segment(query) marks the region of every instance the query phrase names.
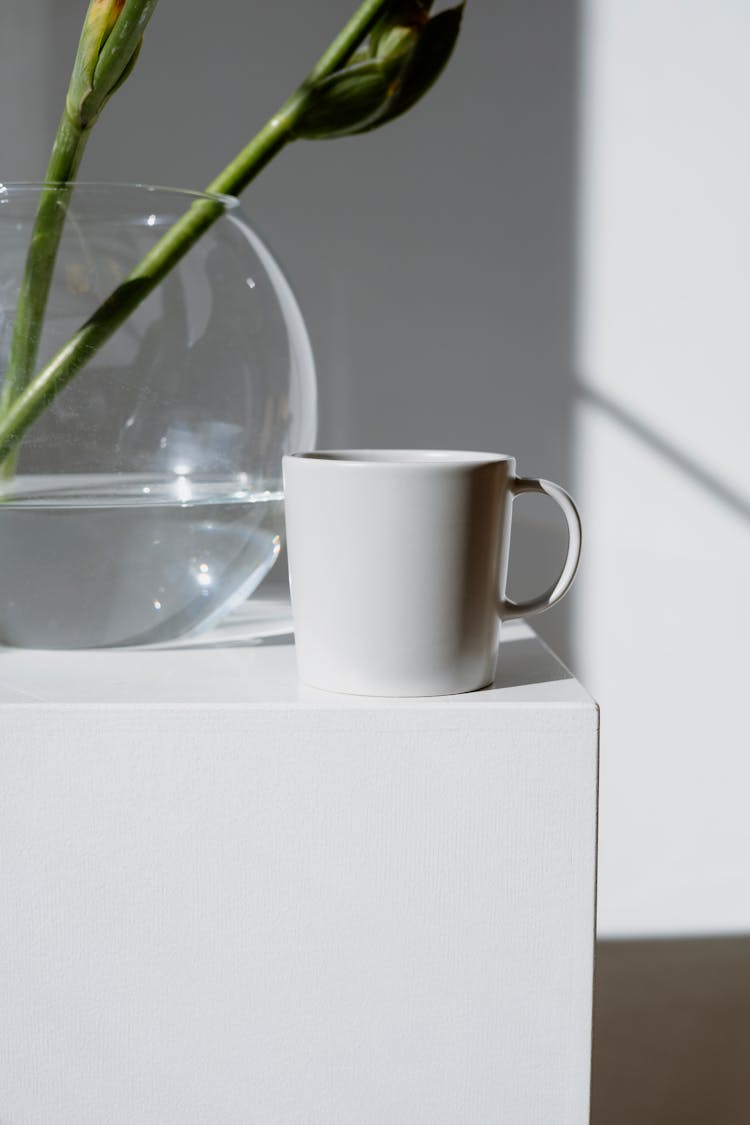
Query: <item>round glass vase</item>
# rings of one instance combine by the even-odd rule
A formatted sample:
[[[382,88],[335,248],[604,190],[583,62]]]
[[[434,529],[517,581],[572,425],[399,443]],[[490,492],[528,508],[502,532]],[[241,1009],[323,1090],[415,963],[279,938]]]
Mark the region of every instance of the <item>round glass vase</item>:
[[[41,648],[79,648],[163,643],[212,625],[254,591],[278,556],[283,534],[282,455],[315,443],[316,391],[312,351],[299,308],[278,265],[232,198],[138,185],[82,184],[54,188],[65,217],[34,366],[39,372],[186,211],[214,200],[218,217],[22,435],[15,465],[6,463],[0,486],[0,644]],[[31,233],[43,185],[0,185],[0,372],[6,372]]]

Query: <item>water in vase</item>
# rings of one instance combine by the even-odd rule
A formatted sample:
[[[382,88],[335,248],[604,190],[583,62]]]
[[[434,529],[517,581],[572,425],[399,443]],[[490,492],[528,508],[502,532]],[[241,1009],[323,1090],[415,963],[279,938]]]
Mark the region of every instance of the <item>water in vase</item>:
[[[155,478],[138,475],[96,476],[77,475],[64,478],[22,477],[3,485],[0,494],[0,644],[36,648],[76,648],[161,643],[209,625],[230,608],[250,595],[268,571],[278,555],[283,524],[283,498],[277,483],[267,486],[180,477]]]

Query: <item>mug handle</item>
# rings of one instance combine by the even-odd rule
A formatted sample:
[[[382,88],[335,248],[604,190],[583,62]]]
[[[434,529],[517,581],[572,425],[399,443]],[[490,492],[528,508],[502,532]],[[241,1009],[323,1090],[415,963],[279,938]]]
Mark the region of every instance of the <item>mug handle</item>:
[[[524,493],[540,493],[550,496],[561,508],[566,520],[568,531],[567,555],[559,577],[545,592],[538,596],[522,602],[515,602],[501,594],[498,612],[502,620],[508,620],[541,612],[554,606],[567,592],[575,576],[580,558],[582,539],[582,532],[580,516],[574,502],[564,489],[549,480],[523,477],[513,477],[508,487],[513,498]]]

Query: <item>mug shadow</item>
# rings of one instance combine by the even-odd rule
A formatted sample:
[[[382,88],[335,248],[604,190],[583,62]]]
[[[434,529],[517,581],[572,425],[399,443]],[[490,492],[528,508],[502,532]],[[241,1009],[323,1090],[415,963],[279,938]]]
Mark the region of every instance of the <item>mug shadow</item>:
[[[591,1125],[748,1125],[750,1112],[750,935],[726,937],[600,941],[597,945],[595,988]]]
[[[556,682],[573,678],[572,673],[564,666],[537,636],[506,639],[502,638],[493,689],[519,687],[536,684]]]

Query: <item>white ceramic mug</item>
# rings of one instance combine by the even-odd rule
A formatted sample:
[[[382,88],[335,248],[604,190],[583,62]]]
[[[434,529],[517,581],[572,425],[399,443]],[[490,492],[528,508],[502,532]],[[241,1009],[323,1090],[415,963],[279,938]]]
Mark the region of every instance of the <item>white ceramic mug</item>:
[[[581,518],[565,490],[550,481],[516,476],[514,458],[490,453],[408,450],[342,450],[298,453],[284,457],[284,481],[290,578],[299,670],[302,680],[313,687],[352,694],[384,696],[429,696],[470,691],[489,685],[494,679],[501,621],[546,610],[562,598],[575,576],[581,548]],[[567,556],[558,580],[540,596],[519,604],[505,596],[512,498],[527,492],[547,493],[562,507],[569,533]]]

